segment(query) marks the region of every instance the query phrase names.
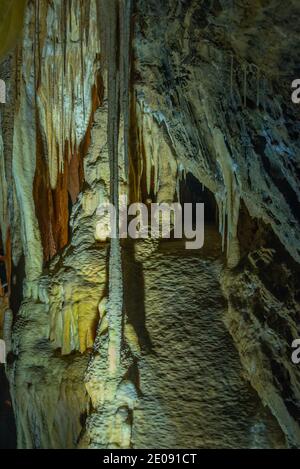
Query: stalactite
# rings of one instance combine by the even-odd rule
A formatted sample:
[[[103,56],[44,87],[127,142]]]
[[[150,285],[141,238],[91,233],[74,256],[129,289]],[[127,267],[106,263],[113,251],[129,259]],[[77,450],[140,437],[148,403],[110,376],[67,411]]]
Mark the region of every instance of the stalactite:
[[[38,52],[39,30],[39,2],[35,0],[34,7],[34,72],[35,92],[35,100],[36,98],[36,93],[38,86],[38,77],[37,79],[38,71],[37,72],[38,65],[38,60],[37,56]]]
[[[178,168],[178,163],[169,137],[168,130],[161,119],[161,115],[150,110],[142,100],[135,103],[136,111],[136,118],[138,130],[137,133],[137,139],[139,159],[136,170],[135,191],[138,195],[143,189],[142,181],[146,187],[147,196],[154,196],[161,202],[173,200],[176,193]]]
[[[253,76],[253,81],[255,81],[256,101],[256,106],[259,107],[260,103],[260,69],[256,64],[252,63],[250,64],[248,64],[248,70]]]
[[[89,28],[90,22],[90,16],[91,4],[91,0],[85,0],[84,3],[84,25],[85,35],[86,47],[88,47],[89,43],[89,38],[90,32]]]
[[[28,2],[27,0],[17,0],[13,2],[9,0],[9,1],[2,0],[1,3],[0,28],[0,35],[1,39],[0,44],[0,55],[1,59],[8,53],[12,51],[18,42],[20,36],[22,32],[23,26],[24,11]],[[13,21],[10,19],[13,18]]]
[[[244,64],[243,67],[243,104],[246,109],[247,106],[247,64]]]
[[[65,158],[64,158],[66,138],[65,129],[65,81],[69,79],[67,75],[67,54],[68,32],[68,28],[66,5],[62,1],[61,8],[61,19],[60,17],[61,23],[61,46],[62,50],[63,64],[61,74],[61,81],[62,79],[61,88],[61,134],[62,132],[61,139],[61,147],[62,155],[60,163],[60,171],[63,172],[64,168],[64,162]]]
[[[27,281],[24,285],[24,296],[29,297],[36,297],[37,291],[36,280],[41,273],[43,260],[41,241],[32,193],[33,183],[35,171],[35,158],[32,156],[36,154],[36,139],[37,117],[36,106],[37,102],[36,98],[37,92],[36,87],[37,83],[38,47],[37,41],[38,31],[36,25],[38,17],[35,3],[28,3],[24,25],[24,33],[27,40],[22,43],[22,52],[23,62],[27,65],[22,70],[22,80],[20,88],[20,96],[16,113],[14,119],[13,152],[12,169],[18,204],[20,208],[22,245],[24,250]]]
[[[68,10],[69,26],[69,33],[72,34],[72,8],[73,8],[72,4],[72,0],[68,0]]]
[[[218,209],[218,216],[219,232],[221,236],[222,242],[222,250],[223,254],[225,252],[226,236],[226,231],[227,209],[227,199],[226,190],[225,188],[224,192],[220,193],[219,192],[215,194],[216,201]]]
[[[234,58],[233,53],[231,53],[230,72],[230,94],[232,100],[233,98],[233,87],[234,69]]]
[[[120,255],[120,249],[118,233],[119,231],[118,221],[119,217],[119,169],[118,152],[120,108],[119,97],[119,89],[118,52],[118,45],[117,16],[118,12],[117,7],[117,2],[113,1],[108,8],[109,23],[108,24],[108,37],[107,41],[108,47],[107,55],[108,59],[108,99],[109,103],[108,114],[108,144],[110,164],[110,192],[111,202],[114,206],[116,210],[116,217],[114,228],[115,238],[111,240],[110,267],[110,275],[109,279],[110,285],[108,309],[109,329],[109,370],[112,375],[116,375],[118,371],[120,363],[122,330],[122,271]]]
[[[263,88],[262,92],[263,100],[263,106],[265,113],[267,109],[267,104],[268,92],[267,88],[268,84],[268,80],[266,76],[265,76],[263,80]]]
[[[12,334],[13,318],[13,314],[11,310],[10,309],[6,309],[4,316],[3,331],[3,337],[5,341],[6,347],[6,353],[8,354],[11,352],[12,348]]]
[[[177,200],[179,203],[181,199],[181,195],[180,184],[185,180],[186,176],[186,172],[184,166],[181,164],[183,163],[179,163],[177,168],[176,187],[176,194]]]
[[[227,246],[227,261],[230,268],[236,267],[240,259],[239,244],[237,236],[237,230],[239,217],[240,203],[240,195],[235,173],[236,170],[233,163],[224,140],[224,137],[220,129],[216,127],[214,130],[214,135],[215,147],[218,160],[222,173],[224,181],[224,192],[221,194],[218,193],[216,197],[219,211],[219,228],[222,238],[222,244],[223,252],[225,249],[225,242]]]
[[[1,189],[0,194],[0,238],[1,236],[0,242],[2,242],[2,246],[6,247],[9,223],[8,216],[8,206],[7,208],[8,200],[8,194],[7,177],[6,170],[4,162],[4,146],[2,136],[2,127],[1,129],[2,120],[0,120],[0,185]]]
[[[56,80],[56,37],[54,33],[52,39],[53,56],[53,60],[51,65],[52,69],[52,82],[51,93],[52,107],[54,107],[55,100]],[[53,24],[52,27],[53,29]]]
[[[37,93],[40,122],[45,135],[47,149],[46,156],[49,161],[51,185],[52,189],[56,188],[58,173],[64,171],[65,152],[68,148],[68,163],[72,158],[72,154],[78,153],[80,144],[84,139],[89,122],[88,118],[92,109],[92,89],[95,82],[98,65],[95,58],[99,52],[99,45],[95,40],[87,46],[86,42],[87,30],[94,36],[97,27],[96,12],[96,0],[90,0],[88,5],[81,0],[70,0],[66,3],[60,0],[56,0],[50,3],[46,2],[40,4],[41,14],[41,21],[44,17],[49,26],[49,36],[41,32],[41,46],[44,53],[43,66],[40,73],[39,85]],[[80,73],[78,73],[78,64],[80,64]],[[74,13],[79,7],[79,14]]]
[[[84,67],[84,55],[83,51],[84,43],[84,19],[85,21],[84,14],[84,1],[86,0],[80,0],[80,54],[81,74],[81,88],[82,96],[83,116],[85,121],[85,97],[84,76],[85,72]]]

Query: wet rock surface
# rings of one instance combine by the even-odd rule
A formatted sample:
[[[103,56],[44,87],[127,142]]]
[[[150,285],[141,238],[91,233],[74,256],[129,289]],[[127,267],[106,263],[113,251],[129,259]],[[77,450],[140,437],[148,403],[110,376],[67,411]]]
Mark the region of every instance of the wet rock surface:
[[[21,36],[13,15],[26,4],[18,0],[18,8],[0,22],[0,39],[6,35],[9,42],[0,47],[1,71],[7,83],[9,107],[0,107],[0,261],[2,266],[0,289],[0,331],[9,344],[12,359],[7,369],[16,420],[19,448],[188,447],[300,447],[298,368],[291,363],[291,343],[299,334],[299,242],[299,151],[300,109],[291,102],[291,82],[299,73],[299,1],[259,1],[139,0],[118,11],[117,2],[103,0],[69,1],[64,9],[61,0],[28,2]],[[122,243],[113,250],[99,234],[97,207],[109,201],[111,189],[116,187],[133,202],[171,202],[181,200],[183,184],[190,186],[193,177],[211,197],[205,199],[207,210],[216,207],[208,216],[209,222],[216,218],[221,238],[211,230],[202,253],[189,253],[176,243]],[[122,314],[121,295],[112,294],[113,279],[109,277],[109,256],[113,257],[125,277],[117,292],[124,292]],[[119,64],[117,49],[123,53]]]

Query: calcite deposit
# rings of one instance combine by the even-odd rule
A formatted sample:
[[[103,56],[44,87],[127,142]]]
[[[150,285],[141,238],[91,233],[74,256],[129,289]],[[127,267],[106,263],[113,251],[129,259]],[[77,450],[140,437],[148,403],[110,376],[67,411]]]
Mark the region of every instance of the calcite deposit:
[[[7,91],[6,104],[0,104],[0,336],[7,343],[7,372],[15,417],[18,448],[34,449],[47,448],[300,448],[300,371],[291,359],[293,340],[299,338],[300,303],[299,276],[300,249],[299,186],[300,162],[300,108],[291,100],[291,85],[299,72],[300,6],[298,1],[228,0],[0,0],[0,74]],[[186,250],[184,240],[108,238],[99,225],[99,205],[112,202],[118,213],[123,195],[132,203],[205,203],[205,242],[202,250]]]

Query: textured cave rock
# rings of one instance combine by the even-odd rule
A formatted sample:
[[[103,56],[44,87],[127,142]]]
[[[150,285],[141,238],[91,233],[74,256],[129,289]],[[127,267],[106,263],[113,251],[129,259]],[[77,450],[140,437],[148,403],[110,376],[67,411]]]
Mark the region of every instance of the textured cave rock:
[[[300,447],[299,371],[290,358],[292,341],[299,335],[299,272],[300,248],[299,209],[299,108],[291,103],[290,86],[299,69],[299,5],[297,1],[164,0],[132,1],[84,0],[27,2],[17,0],[0,23],[0,37],[8,37],[0,52],[0,71],[7,84],[8,103],[0,107],[0,227],[1,233],[0,332],[9,346],[8,371],[20,448],[239,448],[267,448]],[[99,204],[126,194],[131,202],[171,202],[184,199],[194,189],[207,208],[206,242],[201,252],[186,252],[181,243],[157,240],[106,242],[97,230]]]

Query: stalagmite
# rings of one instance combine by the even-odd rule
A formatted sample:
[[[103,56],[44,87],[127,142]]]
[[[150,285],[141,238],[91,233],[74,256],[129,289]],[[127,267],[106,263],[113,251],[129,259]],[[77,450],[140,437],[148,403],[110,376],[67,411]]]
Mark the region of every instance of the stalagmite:
[[[231,53],[230,58],[230,94],[232,100],[233,98],[233,89],[234,71],[234,58],[233,53]]]

